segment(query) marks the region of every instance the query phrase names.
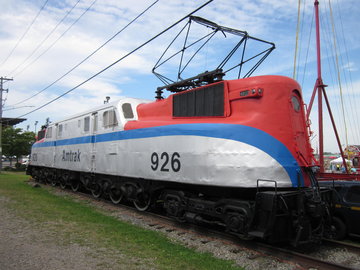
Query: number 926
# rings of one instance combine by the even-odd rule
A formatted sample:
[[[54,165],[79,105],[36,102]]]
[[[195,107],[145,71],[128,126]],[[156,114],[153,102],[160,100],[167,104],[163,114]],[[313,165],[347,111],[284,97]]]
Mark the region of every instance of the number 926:
[[[174,172],[179,172],[181,168],[180,154],[177,152],[170,154],[166,152],[162,152],[161,154],[156,152],[153,152],[151,156],[151,169],[154,171],[160,170],[162,172],[169,172],[170,170]]]

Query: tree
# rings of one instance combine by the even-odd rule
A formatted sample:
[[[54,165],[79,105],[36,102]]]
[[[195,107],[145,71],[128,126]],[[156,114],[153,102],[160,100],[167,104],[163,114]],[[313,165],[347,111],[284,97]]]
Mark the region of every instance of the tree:
[[[6,127],[2,133],[2,137],[3,155],[4,155],[10,158],[10,165],[14,156],[16,157],[16,161],[19,162],[19,158],[24,155],[29,155],[31,151],[31,147],[35,140],[35,134],[32,132],[24,131],[20,128]]]

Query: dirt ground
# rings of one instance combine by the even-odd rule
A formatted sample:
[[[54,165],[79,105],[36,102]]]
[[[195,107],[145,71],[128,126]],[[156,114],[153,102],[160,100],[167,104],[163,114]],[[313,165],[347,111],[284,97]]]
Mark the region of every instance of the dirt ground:
[[[7,206],[8,203],[6,198],[0,196],[0,270],[29,270],[50,269],[54,270],[61,269],[75,269],[79,270],[86,269],[147,269],[156,269],[154,262],[126,256],[117,250],[101,249],[87,245],[80,245],[63,238],[61,231],[52,231],[41,229],[38,225],[20,217]],[[201,252],[210,252],[216,257],[230,259],[236,261],[238,265],[246,265],[248,269],[262,269],[265,263],[268,269],[292,269],[292,266],[267,259],[262,260],[258,259],[249,259],[251,254],[246,251],[236,252],[232,252],[236,247],[220,241],[211,240],[207,245],[200,237],[196,242],[197,237],[191,234],[184,233],[179,236],[176,231],[157,229],[148,225],[143,218],[137,218],[136,215],[129,215],[119,212],[115,217],[151,230],[158,230],[166,235],[170,238],[182,243],[186,246],[199,250]],[[111,207],[104,203],[103,208]],[[46,228],[46,224],[40,227]]]
[[[0,270],[30,270],[49,269],[53,270],[74,269],[80,270],[97,269],[146,269],[153,268],[146,264],[133,264],[128,258],[114,250],[110,250],[98,249],[93,247],[80,245],[70,242],[66,239],[61,239],[56,232],[43,232],[38,228],[36,224],[32,224],[16,215],[8,208],[6,198],[0,196]]]

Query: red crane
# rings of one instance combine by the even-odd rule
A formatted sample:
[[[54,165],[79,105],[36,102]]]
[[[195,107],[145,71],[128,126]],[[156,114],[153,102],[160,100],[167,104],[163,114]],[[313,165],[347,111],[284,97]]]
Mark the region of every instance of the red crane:
[[[327,96],[325,89],[326,85],[323,83],[321,69],[321,56],[320,35],[319,12],[319,1],[315,0],[314,3],[315,12],[316,32],[316,38],[317,60],[317,77],[311,98],[307,112],[307,119],[309,120],[311,109],[317,92],[318,95],[318,115],[319,137],[319,159],[320,173],[324,173],[324,161],[323,138],[323,95],[326,104],[334,131],[343,162],[343,165],[345,169],[347,174],[349,173],[342,148],[337,130],[331,109]]]

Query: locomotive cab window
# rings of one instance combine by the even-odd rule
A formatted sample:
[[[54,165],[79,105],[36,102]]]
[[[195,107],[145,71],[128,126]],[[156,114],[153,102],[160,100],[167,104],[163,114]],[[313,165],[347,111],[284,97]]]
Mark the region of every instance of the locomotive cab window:
[[[47,130],[43,129],[38,132],[37,141],[41,140],[42,139],[45,137],[45,131]]]
[[[47,129],[46,134],[46,138],[51,138],[52,136],[52,127],[51,127]]]
[[[103,127],[107,128],[110,127],[116,126],[118,123],[115,110],[111,109],[113,110],[108,110],[103,113]]]
[[[293,91],[292,98],[291,96],[291,101],[293,108],[296,112],[299,112],[301,109],[301,104],[299,96],[300,95],[296,92],[298,91]]]
[[[134,117],[133,111],[130,103],[124,103],[123,105],[122,103],[122,108],[125,120],[126,119],[133,119]]]

